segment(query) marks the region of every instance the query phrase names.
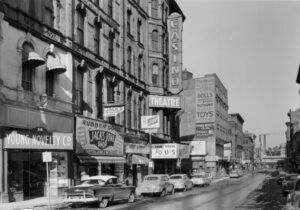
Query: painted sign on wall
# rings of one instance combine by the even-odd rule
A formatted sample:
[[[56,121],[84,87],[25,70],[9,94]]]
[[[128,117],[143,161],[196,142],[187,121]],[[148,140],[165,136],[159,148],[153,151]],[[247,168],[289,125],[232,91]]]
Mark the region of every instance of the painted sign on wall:
[[[108,123],[98,120],[91,119],[79,117],[76,117],[76,153],[79,154],[100,155],[113,156],[123,156],[123,149],[124,141],[117,131]]]
[[[180,14],[176,13],[172,13],[168,18],[168,33],[170,34],[169,39],[169,64],[170,68],[169,77],[169,91],[175,94],[179,93],[182,88],[182,28],[182,17]]]
[[[202,137],[206,136],[213,135],[214,131],[214,123],[196,123],[196,137]]]
[[[9,149],[39,149],[44,150],[42,149],[49,150],[51,149],[56,150],[73,150],[73,134],[71,133],[50,132],[42,128],[37,128],[32,130],[23,130],[5,131],[4,144],[4,148]]]

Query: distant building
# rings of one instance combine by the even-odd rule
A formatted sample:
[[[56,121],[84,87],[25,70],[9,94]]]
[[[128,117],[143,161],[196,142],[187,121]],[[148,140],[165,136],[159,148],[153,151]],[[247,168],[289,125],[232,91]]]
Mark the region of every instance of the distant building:
[[[228,143],[228,103],[227,90],[216,74],[206,75],[203,77],[193,79],[188,71],[184,71],[183,78],[187,78],[183,82],[183,91],[181,92],[183,113],[180,117],[180,136],[181,142],[189,143],[193,148],[191,155],[193,171],[205,170],[213,172],[217,175],[222,167],[228,166],[227,161],[224,157],[224,144]]]

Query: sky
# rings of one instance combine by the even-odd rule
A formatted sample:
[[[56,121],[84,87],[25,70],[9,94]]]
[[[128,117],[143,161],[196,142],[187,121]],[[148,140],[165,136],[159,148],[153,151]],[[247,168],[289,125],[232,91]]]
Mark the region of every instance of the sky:
[[[287,113],[290,109],[294,110],[300,107],[300,97],[299,93],[300,85],[295,82],[300,62],[300,1],[242,0],[176,0],[186,17],[183,27],[183,68],[193,73],[194,78],[201,77],[207,74],[216,73],[228,91],[229,113],[240,113],[244,120],[243,129],[256,134],[267,134],[267,147],[272,147],[286,142],[285,134],[286,128],[285,122],[289,121]]]

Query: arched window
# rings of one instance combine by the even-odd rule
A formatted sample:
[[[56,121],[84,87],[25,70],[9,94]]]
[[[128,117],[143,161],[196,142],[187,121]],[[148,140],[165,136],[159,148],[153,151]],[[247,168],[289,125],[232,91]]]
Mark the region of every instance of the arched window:
[[[153,64],[152,69],[152,84],[154,85],[158,85],[159,70],[158,65],[159,64]]]
[[[151,5],[151,17],[156,18],[158,18],[158,1],[156,0],[152,0]]]
[[[158,31],[157,30],[153,30],[151,36],[151,41],[152,49],[154,50],[158,50]]]
[[[82,45],[84,45],[84,18],[85,16],[84,11],[78,9],[77,12],[77,42]]]
[[[31,65],[33,63],[29,62],[24,62],[22,64],[22,85],[23,89],[28,91],[32,91],[33,81],[33,75],[35,68],[35,66]],[[22,60],[25,61],[26,58],[29,53],[34,51],[33,47],[30,43],[26,42],[23,45]]]
[[[131,47],[128,47],[127,52],[127,73],[131,73],[132,65],[132,51]]]

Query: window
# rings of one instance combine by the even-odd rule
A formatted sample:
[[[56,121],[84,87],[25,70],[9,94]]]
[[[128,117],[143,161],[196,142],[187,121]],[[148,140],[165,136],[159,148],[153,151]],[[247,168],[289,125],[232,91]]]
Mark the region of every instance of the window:
[[[108,51],[108,61],[111,63],[113,63],[113,54],[114,54],[113,50],[114,36],[113,34],[110,34],[109,38]]]
[[[141,54],[138,58],[138,79],[141,80],[142,80],[142,64],[143,66],[142,58]]]
[[[98,75],[96,78],[96,96],[97,112],[98,110],[97,114],[97,118],[103,119],[103,102],[102,97],[103,81],[103,77],[102,75]]]
[[[28,91],[32,91],[33,81],[33,73],[35,69],[35,67],[29,62],[23,62],[22,65],[22,85],[23,89]],[[28,44],[27,42],[23,44],[23,48],[22,57],[23,57],[29,53],[29,52],[34,51],[33,47],[29,42]],[[24,60],[24,58],[21,59]]]
[[[131,73],[132,63],[132,51],[131,47],[128,47],[127,54],[127,73]]]
[[[165,53],[164,49],[165,51],[165,35],[163,32],[162,37],[162,41],[161,39],[162,43],[162,47],[161,45],[162,49],[161,47],[162,53]]]
[[[107,86],[107,103],[112,104],[115,102],[114,93],[115,93],[114,91],[114,87],[115,87],[113,83],[111,82],[109,82]],[[109,123],[115,123],[115,117],[109,117],[108,119]]]
[[[159,77],[158,69],[158,65],[157,64],[153,64],[152,69],[152,84],[154,85],[158,85],[158,75]]]
[[[77,68],[75,75],[75,108],[76,106],[75,111],[77,113],[82,113],[83,111],[83,72],[78,69]]]
[[[137,21],[137,38],[138,42],[142,43],[141,42],[141,30],[142,22],[141,21]]]
[[[44,12],[44,23],[49,26],[52,27],[53,27],[54,18],[53,5],[51,0],[47,0],[45,1],[46,0],[42,1],[45,3]]]
[[[137,119],[137,110],[138,112],[137,108],[136,97],[134,97],[133,100],[133,126],[136,130],[137,126],[137,121],[140,119]]]
[[[132,103],[131,99],[132,101],[132,95],[130,92],[127,96],[127,127],[130,128],[132,127],[132,106],[131,101]]]
[[[154,50],[158,50],[158,31],[157,30],[153,30],[151,36],[151,41],[152,49]]]
[[[113,17],[113,0],[108,0],[108,15],[109,17]]]
[[[97,24],[96,23],[94,30],[94,52],[98,55],[100,55],[100,26]]]
[[[127,33],[130,34],[131,34],[131,13],[128,9],[127,14]]]
[[[153,18],[157,18],[158,16],[158,1],[156,0],[152,0],[151,7],[151,15]]]
[[[78,16],[77,21],[78,21],[77,24],[77,41],[79,44],[84,45],[84,16],[83,12],[79,11],[77,13],[77,18]]]
[[[141,127],[141,123],[142,109],[142,102],[143,102],[141,98],[139,101],[138,99],[138,119],[136,120],[138,125],[137,129],[138,128],[140,131]]]

